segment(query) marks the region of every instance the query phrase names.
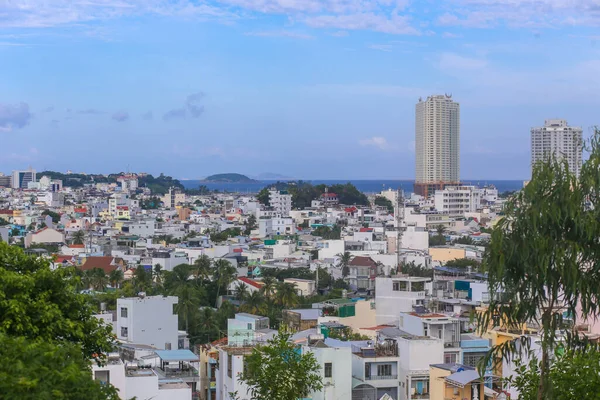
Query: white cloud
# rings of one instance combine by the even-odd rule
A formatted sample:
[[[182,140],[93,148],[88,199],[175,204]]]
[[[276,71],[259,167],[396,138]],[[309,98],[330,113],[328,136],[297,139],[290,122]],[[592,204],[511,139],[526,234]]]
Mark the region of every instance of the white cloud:
[[[390,146],[386,138],[378,136],[375,136],[370,138],[359,140],[359,144],[362,146],[371,146],[379,148],[381,150],[389,150]]]
[[[488,65],[487,60],[474,58],[466,57],[453,53],[442,53],[440,57],[439,64],[440,69],[445,70],[447,69],[452,70],[473,70],[482,69]]]
[[[349,36],[349,33],[347,31],[341,30],[339,31],[338,31],[331,33],[331,36],[338,37],[345,37]]]
[[[448,32],[444,32],[442,35],[443,38],[462,38],[462,36],[463,35],[454,33]]]
[[[245,33],[246,36],[269,37],[284,37],[298,39],[314,39],[314,36],[297,32],[282,30],[278,31],[269,31],[249,32]]]
[[[393,50],[393,46],[392,45],[384,44],[374,44],[367,46],[371,49],[386,52],[390,52]]]
[[[411,25],[409,17],[393,13],[389,16],[366,11],[365,13],[347,14],[339,14],[341,15],[329,14],[305,17],[302,21],[309,26],[316,28],[331,28],[347,30],[367,30],[391,34],[412,35],[420,35],[419,31]]]

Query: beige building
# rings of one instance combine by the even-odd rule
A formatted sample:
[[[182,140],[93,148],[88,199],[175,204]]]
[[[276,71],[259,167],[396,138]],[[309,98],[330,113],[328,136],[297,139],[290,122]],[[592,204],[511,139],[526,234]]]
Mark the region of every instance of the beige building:
[[[447,183],[456,184],[460,179],[460,108],[459,103],[453,101],[451,95],[434,95],[429,97],[424,101],[420,99],[416,106],[415,137],[416,168],[415,193],[426,196],[436,189],[443,189]]]
[[[437,261],[443,264],[447,262],[452,260],[466,258],[466,251],[464,248],[444,247],[429,247],[429,253],[433,261]]]
[[[25,238],[25,247],[27,248],[34,244],[49,244],[47,245],[59,244],[61,245],[65,243],[65,238],[64,234],[54,229],[50,228],[44,228],[39,231],[27,234]]]
[[[498,393],[486,387],[484,379],[480,377],[479,372],[474,368],[459,364],[433,364],[430,366],[429,389],[429,400],[456,400],[471,399],[490,400],[498,398]],[[490,377],[485,378],[490,379]]]
[[[288,278],[283,280],[285,283],[289,283],[295,286],[298,295],[303,296],[311,296],[316,292],[316,288],[315,281],[311,280],[295,278]]]

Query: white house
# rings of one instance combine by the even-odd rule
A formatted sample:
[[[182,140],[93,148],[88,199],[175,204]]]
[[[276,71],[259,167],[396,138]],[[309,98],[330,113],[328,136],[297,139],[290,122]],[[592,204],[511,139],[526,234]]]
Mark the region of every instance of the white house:
[[[344,400],[352,398],[352,355],[350,347],[344,347],[328,346],[322,341],[311,340],[309,335],[309,340],[307,345],[302,346],[303,353],[312,352],[321,368],[319,372],[321,376],[323,384],[323,388],[321,391],[312,393],[309,397],[313,400]]]
[[[271,190],[269,192],[269,203],[275,212],[277,217],[288,217],[290,212],[292,208],[292,197],[287,191]]]
[[[399,320],[399,316],[401,312],[413,312],[413,306],[423,306],[426,294],[425,286],[427,282],[431,282],[431,278],[421,277],[416,277],[401,276],[397,277],[377,277],[375,289],[376,311],[377,324],[386,324],[397,325]]]
[[[117,299],[117,338],[121,341],[152,346],[158,349],[175,350],[178,348],[178,318],[175,310],[175,306],[178,302],[177,296],[151,296],[149,297],[141,296],[139,297],[123,298]]]

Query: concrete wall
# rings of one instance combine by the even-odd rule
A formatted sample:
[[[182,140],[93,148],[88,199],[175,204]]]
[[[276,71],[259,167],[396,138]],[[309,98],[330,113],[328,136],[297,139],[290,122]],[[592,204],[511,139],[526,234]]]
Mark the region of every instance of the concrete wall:
[[[176,313],[174,313],[173,308],[178,301],[177,297],[173,296],[166,297],[158,296],[141,298],[126,298],[117,300],[117,335],[118,339],[138,344],[144,344],[153,346],[159,349],[165,349],[165,344],[170,342],[172,351],[178,349],[178,318]],[[127,337],[122,336],[122,327],[127,327],[128,331]],[[122,308],[127,308],[127,317],[122,316]]]
[[[444,263],[451,260],[465,258],[466,254],[465,249],[458,248],[440,247],[432,247],[428,249],[433,261],[438,261]]]
[[[333,347],[327,348],[315,348],[303,347],[304,352],[312,352],[321,368],[320,373],[323,380],[324,388],[319,392],[313,393],[310,397],[314,400],[345,400],[351,398],[352,390],[352,355],[350,347],[337,348]],[[324,378],[324,367],[325,363],[332,363],[332,378]]]

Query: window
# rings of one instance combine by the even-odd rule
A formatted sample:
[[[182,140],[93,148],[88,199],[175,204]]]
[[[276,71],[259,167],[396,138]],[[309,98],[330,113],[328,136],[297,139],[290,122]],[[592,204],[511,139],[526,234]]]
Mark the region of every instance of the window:
[[[101,382],[101,384],[106,384],[110,383],[110,371],[106,370],[107,371],[96,371],[94,375],[94,379]]]
[[[324,377],[327,378],[331,378],[332,376],[332,363],[325,363],[324,366]]]
[[[456,363],[457,361],[457,354],[455,353],[445,353],[444,356],[444,363]]]
[[[232,355],[230,354],[228,354],[227,359],[227,374],[230,379],[232,376]]]
[[[464,353],[463,362],[464,365],[467,365],[473,367],[477,367],[478,362],[485,357],[486,353]]]
[[[128,309],[125,307],[121,307],[120,312],[121,317],[123,318],[127,318],[128,316]]]
[[[390,364],[382,364],[384,365],[379,365],[377,366],[378,376],[391,376],[392,374],[392,365]]]
[[[126,327],[121,327],[121,337],[126,337],[124,338],[128,337],[128,328]]]

